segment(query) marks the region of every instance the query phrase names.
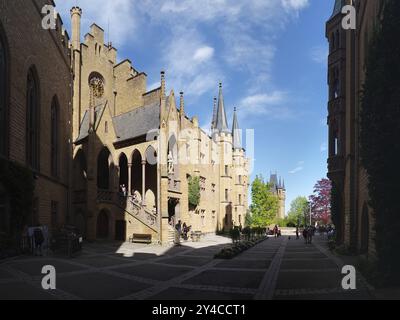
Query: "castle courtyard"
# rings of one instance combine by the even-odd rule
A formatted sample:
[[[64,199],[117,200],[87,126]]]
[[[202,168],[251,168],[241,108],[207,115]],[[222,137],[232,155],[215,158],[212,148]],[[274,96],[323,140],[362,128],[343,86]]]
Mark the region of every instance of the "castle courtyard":
[[[303,299],[373,299],[368,286],[361,277],[357,277],[357,290],[344,291],[341,287],[342,276],[341,271],[342,261],[328,252],[324,236],[316,236],[312,245],[306,245],[302,239],[296,240],[294,236],[285,235],[279,238],[269,238],[231,259],[214,259],[214,254],[231,241],[226,237],[210,235],[205,237],[199,242],[184,242],[181,246],[169,247],[127,243],[105,242],[85,243],[81,253],[71,259],[60,256],[40,257],[22,256],[0,262],[0,299],[59,299],[76,300],[87,299],[178,300],[182,299],[199,300]],[[40,271],[44,265],[53,265],[56,270],[56,290],[43,290],[41,284],[43,276]]]

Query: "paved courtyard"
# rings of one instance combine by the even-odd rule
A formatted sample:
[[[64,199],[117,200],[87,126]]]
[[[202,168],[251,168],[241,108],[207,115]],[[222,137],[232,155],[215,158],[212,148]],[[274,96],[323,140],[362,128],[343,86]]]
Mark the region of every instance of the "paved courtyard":
[[[188,242],[176,247],[168,248],[157,246],[126,243],[85,243],[82,253],[71,259],[62,256],[40,257],[23,256],[13,259],[0,262],[0,299],[168,299],[172,300],[187,299],[220,299],[225,300],[254,299],[371,299],[366,284],[357,276],[357,290],[348,293],[341,289],[341,261],[331,255],[325,248],[324,240],[317,237],[312,245],[306,245],[303,240],[296,240],[292,237],[271,238],[262,242],[231,260],[213,259],[214,254],[231,241],[227,238],[219,236],[207,236],[200,242]],[[41,270],[43,265],[53,265],[57,270],[56,290],[43,290],[41,286],[42,275]]]

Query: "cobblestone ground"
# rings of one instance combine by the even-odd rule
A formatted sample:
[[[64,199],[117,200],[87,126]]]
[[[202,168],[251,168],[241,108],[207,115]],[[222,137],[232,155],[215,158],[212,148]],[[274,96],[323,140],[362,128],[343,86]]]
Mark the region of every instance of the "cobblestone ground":
[[[189,242],[177,247],[167,248],[126,243],[122,244],[105,243],[85,244],[83,252],[76,257],[68,259],[61,256],[37,257],[24,256],[0,262],[0,299],[168,299],[172,300],[187,299],[220,299],[224,300],[253,299],[370,299],[368,288],[358,276],[356,291],[346,292],[341,289],[341,261],[330,255],[325,248],[324,240],[316,238],[312,245],[307,245],[301,240],[290,239],[286,236],[277,239],[271,238],[262,242],[231,260],[213,259],[214,254],[231,240],[217,236],[209,236],[196,243]],[[53,265],[57,270],[56,290],[43,290],[41,286],[42,275],[41,270],[43,265]]]

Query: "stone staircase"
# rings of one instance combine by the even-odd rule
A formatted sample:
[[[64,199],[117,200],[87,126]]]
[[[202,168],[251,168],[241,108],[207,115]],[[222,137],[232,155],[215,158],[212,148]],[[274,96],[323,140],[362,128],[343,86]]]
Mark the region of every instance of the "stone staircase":
[[[104,202],[115,205],[121,209],[122,209],[132,217],[140,222],[152,230],[158,233],[159,231],[159,222],[158,215],[145,207],[140,202],[136,200],[133,196],[121,197],[119,195],[109,191],[99,190],[98,193],[97,200],[100,202]]]
[[[174,245],[175,243],[175,236],[176,232],[175,228],[169,225],[168,226],[168,239],[167,237],[168,241],[167,240],[168,244],[169,245]]]

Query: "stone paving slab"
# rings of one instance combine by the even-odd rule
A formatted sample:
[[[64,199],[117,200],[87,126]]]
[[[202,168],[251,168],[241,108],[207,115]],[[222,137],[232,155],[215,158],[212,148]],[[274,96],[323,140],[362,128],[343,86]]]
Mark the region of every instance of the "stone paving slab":
[[[60,278],[57,282],[57,288],[77,296],[83,299],[115,299],[144,289],[149,287],[149,284],[121,278],[98,272],[100,273],[91,273],[70,277]]]
[[[46,291],[32,286],[26,283],[22,282],[13,282],[9,283],[0,283],[0,300],[17,300],[15,299],[22,300],[50,300],[57,299],[52,295]]]
[[[158,262],[168,264],[178,265],[197,266],[201,266],[211,261],[211,258],[204,257],[200,257],[185,255],[187,256],[177,256],[158,260]]]
[[[44,258],[42,259],[35,259],[28,262],[26,261],[12,262],[8,265],[12,268],[22,272],[31,276],[41,276],[41,270],[44,265],[50,265],[54,266],[58,274],[59,273],[72,272],[84,269],[83,267],[77,266],[69,263],[65,261]]]
[[[236,268],[259,269],[267,269],[269,266],[271,262],[270,260],[254,260],[236,259],[233,259],[229,260],[223,261],[219,263],[214,267],[232,268]]]
[[[89,257],[83,257],[73,260],[81,264],[87,265],[93,267],[105,267],[121,265],[128,263],[136,262],[138,260],[133,260],[133,258],[123,260],[121,259],[117,259],[105,256],[99,256],[101,257],[96,256],[93,256]]]
[[[289,253],[285,253],[283,258],[286,259],[317,259],[326,258],[326,254],[325,256],[323,253],[316,251],[318,252],[305,252]]]
[[[114,273],[115,272],[123,273],[140,277],[161,281],[166,281],[190,271],[194,269],[193,268],[177,266],[169,266],[158,264],[150,264],[146,263],[144,264],[134,266],[117,268],[113,269]]]
[[[183,282],[189,284],[209,285],[218,286],[235,287],[252,288],[257,288],[264,275],[264,272],[254,271],[237,271],[215,270],[209,269]]]
[[[0,279],[6,279],[15,278],[11,273],[7,272],[7,271],[0,268]]]
[[[317,269],[315,270],[322,269],[332,269],[332,268],[336,269],[337,267],[335,263],[329,259],[325,258],[323,259],[310,259],[304,260],[306,259],[288,260],[283,260],[281,264],[281,269]]]
[[[151,297],[150,300],[250,300],[253,295],[228,292],[222,292],[207,290],[200,290],[190,289],[175,287],[171,287]]]
[[[314,289],[337,288],[341,286],[342,275],[339,270],[326,272],[315,270],[316,271],[297,272],[280,272],[277,283],[277,289],[299,289],[303,288],[308,289]]]

